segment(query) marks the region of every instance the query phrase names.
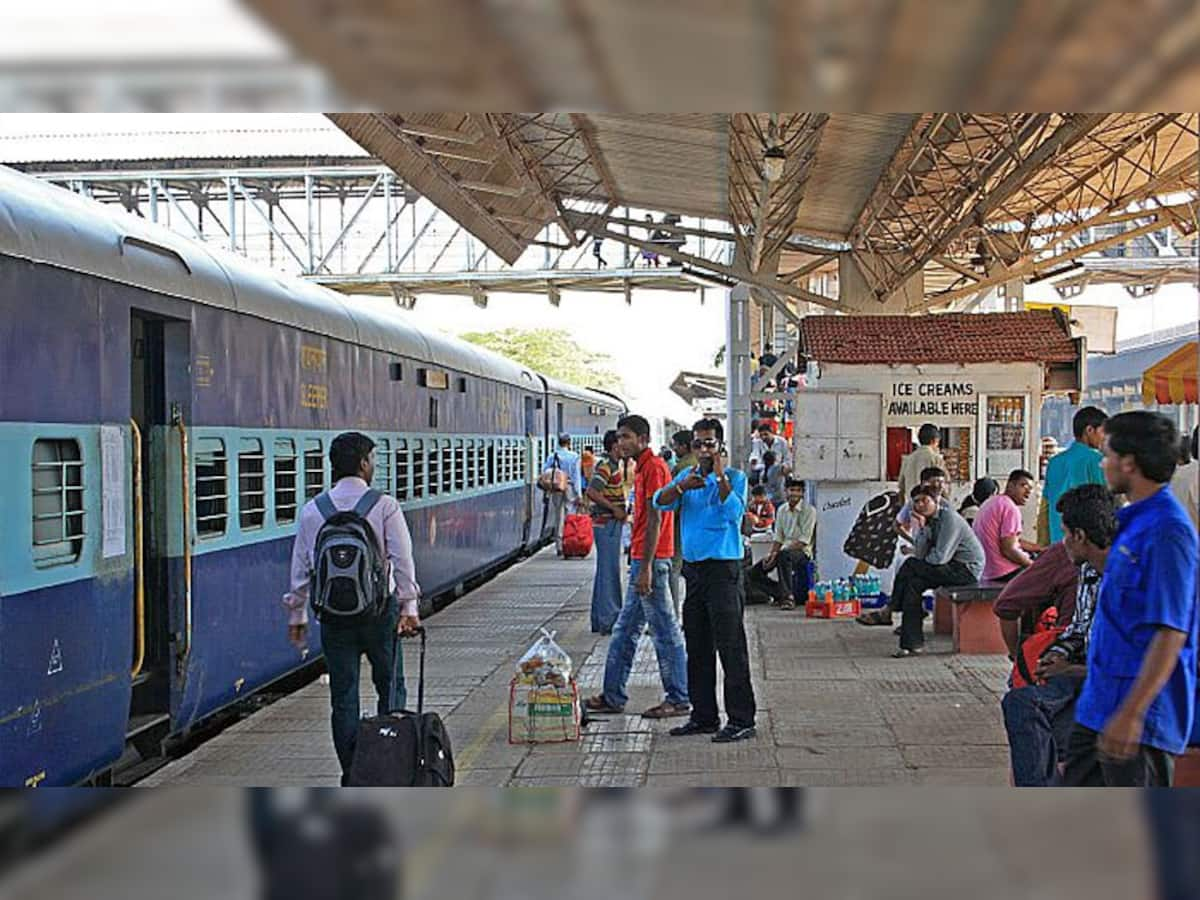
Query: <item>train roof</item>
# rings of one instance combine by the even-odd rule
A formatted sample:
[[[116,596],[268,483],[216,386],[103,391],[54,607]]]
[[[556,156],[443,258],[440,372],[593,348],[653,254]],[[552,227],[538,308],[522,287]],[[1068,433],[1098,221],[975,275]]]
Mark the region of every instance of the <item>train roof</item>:
[[[454,338],[421,330],[397,316],[388,315],[366,303],[354,303],[327,288],[262,267],[235,255],[183,237],[166,228],[110,208],[0,165],[0,254],[31,260],[219,308],[231,310],[387,352],[530,389],[538,389],[538,376],[530,369],[490,351]]]
[[[555,379],[545,375],[539,375],[549,392],[562,396],[615,408],[620,412],[624,412],[626,408],[624,402],[616,395],[603,391],[585,388]]]

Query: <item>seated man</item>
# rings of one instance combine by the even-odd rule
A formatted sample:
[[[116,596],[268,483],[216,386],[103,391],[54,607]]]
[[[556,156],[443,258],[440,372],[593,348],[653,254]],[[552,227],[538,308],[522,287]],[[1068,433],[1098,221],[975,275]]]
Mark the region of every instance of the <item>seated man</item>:
[[[1070,490],[1061,496],[1056,506],[1063,519],[1064,537],[1007,586],[996,604],[998,612],[1003,606],[1006,613],[1018,605],[1010,594],[1032,594],[1034,581],[1042,580],[1048,594],[1067,583],[1056,563],[1045,562],[1064,555],[1075,572],[1076,591],[1070,605],[1069,624],[1040,658],[1034,674],[1039,683],[1010,690],[1003,698],[1002,705],[1009,742],[1014,786],[1053,786],[1061,783],[1057,765],[1065,759],[1067,743],[1074,722],[1075,706],[1086,675],[1086,649],[1103,566],[1117,528],[1115,500],[1106,487],[1088,483]],[[1022,649],[1016,645],[1015,628],[1005,628],[1005,637],[1014,658]],[[1060,599],[1059,622],[1068,621],[1066,598]]]
[[[939,587],[970,584],[978,580],[984,568],[984,552],[972,530],[956,511],[940,507],[932,489],[922,485],[912,489],[913,512],[926,522],[917,533],[911,556],[899,569],[894,583],[893,600],[903,612],[899,648],[893,655],[896,659],[921,654],[924,645],[922,596],[925,591]]]
[[[912,554],[912,545],[918,532],[925,524],[923,518],[913,513],[913,504],[911,498],[905,498],[905,502],[898,512],[894,521],[894,529],[901,539],[900,546],[901,554],[907,556]],[[920,471],[921,485],[929,489],[936,497],[939,508],[950,509],[947,493],[947,481],[945,472],[941,467],[931,466]],[[900,612],[898,593],[894,589],[887,607],[864,611],[856,620],[860,625],[891,625],[894,612]],[[899,634],[899,629],[894,633]]]
[[[1033,492],[1035,480],[1033,474],[1019,468],[1010,473],[1003,493],[992,496],[981,505],[974,521],[973,529],[984,549],[986,560],[982,578],[987,581],[1005,581],[1014,577],[1033,562],[1028,553],[1039,551],[1039,547],[1021,539],[1022,525],[1021,507],[1027,503]]]
[[[763,564],[765,570],[778,565],[780,609],[792,609],[796,608],[796,599],[793,592],[794,576],[798,567],[807,565],[811,561],[813,539],[816,522],[816,510],[804,502],[805,481],[789,478],[786,483],[787,503],[777,511],[775,528],[774,543]]]
[[[949,499],[947,493],[947,473],[939,467],[927,467],[920,472],[920,483],[933,491],[940,507],[949,508]],[[924,524],[920,516],[914,516],[911,498],[906,500],[895,519],[896,532],[910,545],[914,542],[914,532]]]
[[[759,484],[752,488],[750,501],[747,508],[747,516],[753,532],[764,532],[772,529],[775,521],[775,507],[767,495],[766,485]]]

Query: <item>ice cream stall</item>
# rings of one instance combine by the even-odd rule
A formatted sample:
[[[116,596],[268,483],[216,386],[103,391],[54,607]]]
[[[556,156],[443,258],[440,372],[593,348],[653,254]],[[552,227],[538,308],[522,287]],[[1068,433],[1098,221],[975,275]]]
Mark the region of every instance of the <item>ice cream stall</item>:
[[[807,371],[807,387],[797,395],[794,441],[794,474],[806,480],[818,514],[817,559],[822,578],[843,578],[879,569],[887,591],[896,547],[891,525],[899,501],[895,493],[902,458],[916,446],[918,428],[930,422],[939,429],[953,505],[957,506],[978,478],[987,474],[1003,486],[1010,471],[1020,467],[1037,474],[1041,447],[1039,418],[1043,395],[1049,392],[1077,392],[1083,380],[1084,338],[1073,336],[1067,318],[1053,309],[1015,313],[906,316],[809,316],[799,327],[800,368]],[[1037,512],[1035,500],[1025,510],[1027,531],[1033,536]]]

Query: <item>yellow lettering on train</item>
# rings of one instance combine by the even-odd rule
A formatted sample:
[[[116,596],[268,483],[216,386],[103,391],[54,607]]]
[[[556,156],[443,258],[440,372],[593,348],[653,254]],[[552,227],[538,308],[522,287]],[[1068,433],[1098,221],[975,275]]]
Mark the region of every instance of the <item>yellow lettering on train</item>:
[[[328,387],[324,385],[312,384],[305,383],[301,385],[301,404],[303,408],[318,409],[327,409],[328,403]]]
[[[324,371],[327,363],[327,352],[322,348],[304,345],[301,345],[301,366],[302,370]]]
[[[25,780],[24,785],[25,787],[30,788],[38,787],[46,778],[46,772],[44,770]]]

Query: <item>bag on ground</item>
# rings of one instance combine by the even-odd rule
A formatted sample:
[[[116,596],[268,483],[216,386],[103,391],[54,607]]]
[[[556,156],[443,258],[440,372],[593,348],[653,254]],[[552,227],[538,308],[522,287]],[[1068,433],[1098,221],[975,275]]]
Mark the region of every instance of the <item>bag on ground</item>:
[[[564,517],[563,532],[563,556],[569,558],[585,558],[590,554],[594,540],[593,524],[589,516],[581,514],[569,514]]]

